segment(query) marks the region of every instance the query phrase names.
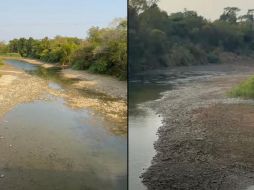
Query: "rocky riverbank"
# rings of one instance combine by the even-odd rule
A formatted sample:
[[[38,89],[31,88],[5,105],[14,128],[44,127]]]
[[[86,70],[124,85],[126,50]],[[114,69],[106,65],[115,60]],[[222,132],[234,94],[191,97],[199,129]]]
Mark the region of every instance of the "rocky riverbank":
[[[48,81],[35,75],[28,74],[21,70],[15,68],[6,64],[0,68],[0,92],[1,90],[0,99],[0,117],[9,111],[18,104],[29,102],[40,99],[44,99],[46,100],[56,96],[64,99],[68,105],[74,108],[80,109],[85,108],[90,108],[98,113],[102,114],[105,118],[112,121],[116,123],[116,127],[108,129],[114,133],[126,135],[127,131],[127,104],[125,100],[116,98],[106,97],[102,96],[102,98],[97,94],[91,95],[93,94],[84,95],[88,93],[81,93],[77,88],[72,88],[64,90],[51,88],[48,83]]]
[[[152,164],[142,176],[144,184],[151,190],[180,189],[193,190],[200,189],[215,190],[213,189],[232,190],[246,189],[254,184],[253,180],[254,176],[254,155],[252,147],[254,146],[254,101],[238,99],[228,98],[226,94],[232,87],[250,76],[254,71],[253,67],[251,65],[243,67],[241,66],[233,72],[229,69],[229,71],[219,75],[210,75],[201,79],[183,83],[173,90],[164,93],[163,98],[149,103],[149,106],[156,110],[158,114],[163,116],[163,123],[158,132],[159,138],[155,145],[157,153],[152,162]],[[217,66],[218,71],[221,71],[220,66]],[[234,64],[234,68],[239,67]],[[209,66],[205,69],[209,70]]]
[[[69,79],[73,79],[78,80],[78,82],[74,84],[77,88],[85,88],[93,90],[100,93],[103,93],[114,98],[119,98],[125,100],[123,101],[127,101],[127,81],[120,81],[116,78],[111,76],[97,74],[93,74],[83,70],[81,71],[70,69],[62,69],[61,72],[62,77]],[[18,57],[19,58],[13,57],[1,57],[4,59],[13,59],[26,62],[31,64],[40,65],[45,69],[49,69],[55,67],[61,67],[57,64],[49,64],[38,60]]]
[[[43,94],[49,90],[47,86],[46,82],[36,77],[32,77],[25,73],[10,66],[6,65],[5,65],[0,68],[1,77],[0,78],[0,89],[1,93],[0,96],[0,117],[10,110],[16,105],[22,103],[28,102],[37,99],[43,98]]]

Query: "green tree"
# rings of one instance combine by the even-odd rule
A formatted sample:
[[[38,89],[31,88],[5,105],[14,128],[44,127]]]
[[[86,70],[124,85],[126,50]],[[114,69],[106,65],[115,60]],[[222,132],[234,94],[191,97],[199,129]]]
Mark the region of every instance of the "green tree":
[[[224,13],[220,16],[220,20],[231,23],[232,24],[237,22],[237,14],[240,10],[239,8],[235,7],[228,7],[224,8]]]

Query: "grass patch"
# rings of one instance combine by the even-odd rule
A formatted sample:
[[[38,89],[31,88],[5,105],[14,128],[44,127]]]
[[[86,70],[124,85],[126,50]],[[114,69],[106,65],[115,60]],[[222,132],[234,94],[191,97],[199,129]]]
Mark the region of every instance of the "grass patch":
[[[254,98],[254,77],[252,77],[244,81],[240,84],[232,89],[228,94],[230,97],[235,97],[250,98]]]

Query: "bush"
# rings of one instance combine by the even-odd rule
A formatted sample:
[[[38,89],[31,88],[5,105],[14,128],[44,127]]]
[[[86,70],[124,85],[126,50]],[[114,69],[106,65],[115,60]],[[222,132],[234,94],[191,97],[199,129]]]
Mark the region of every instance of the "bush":
[[[210,52],[207,54],[207,57],[208,63],[219,63],[220,61],[218,55],[214,54],[216,53]]]
[[[234,97],[252,98],[254,98],[254,77],[252,77],[243,82],[239,85],[235,87],[229,92],[229,96]]]
[[[207,63],[207,59],[206,52],[202,49],[199,47],[192,44],[191,43],[188,47],[188,48],[190,51],[190,52],[194,58],[195,60],[196,61],[192,64],[205,64]]]
[[[11,40],[8,45],[8,51],[15,53],[19,53],[23,57],[35,58],[46,62],[57,63],[70,66],[75,69],[89,69],[89,71],[97,73],[109,74],[121,78],[126,78],[127,74],[127,20],[121,20],[116,27],[100,28],[94,27],[89,30],[88,37],[84,40],[76,38],[56,36],[54,39],[45,38],[41,40],[37,40],[32,38],[27,39],[23,38]],[[6,44],[1,44],[6,49]],[[0,45],[0,50],[3,49]]]
[[[89,71],[96,73],[104,74],[107,73],[108,67],[107,61],[102,59],[97,60],[94,64],[93,64],[89,67]]]
[[[73,62],[72,69],[77,70],[83,70],[89,68],[90,64],[91,63],[85,64],[87,62],[84,60],[75,60],[77,61]]]
[[[195,61],[194,57],[191,53],[189,49],[183,46],[177,45],[173,47],[170,54],[170,60],[173,65],[180,66],[189,65],[193,64],[194,60]]]

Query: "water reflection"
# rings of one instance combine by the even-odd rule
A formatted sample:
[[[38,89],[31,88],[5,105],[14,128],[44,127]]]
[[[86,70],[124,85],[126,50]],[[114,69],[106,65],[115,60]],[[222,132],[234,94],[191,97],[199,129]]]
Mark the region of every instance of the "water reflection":
[[[16,67],[16,68],[24,70],[28,72],[30,71],[34,71],[37,70],[38,66],[39,65],[27,64],[26,62],[17,60],[6,60],[5,62],[10,65]]]
[[[161,97],[161,93],[168,90],[172,89],[172,85],[168,84],[164,84],[148,83],[136,83],[134,82],[129,84],[129,108],[129,113],[134,115],[137,110],[138,114],[140,112],[139,108],[138,110],[136,109],[138,104],[153,100],[155,100]]]

